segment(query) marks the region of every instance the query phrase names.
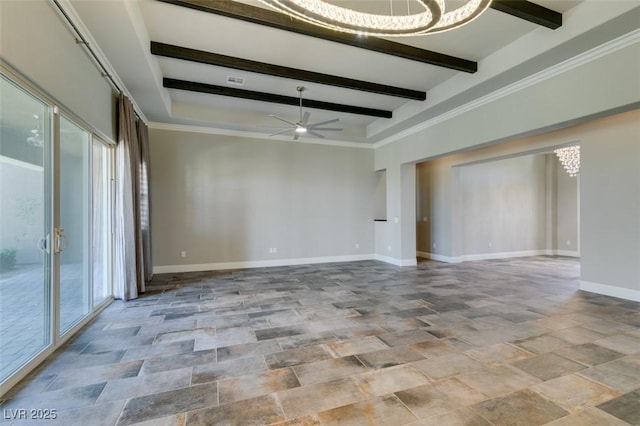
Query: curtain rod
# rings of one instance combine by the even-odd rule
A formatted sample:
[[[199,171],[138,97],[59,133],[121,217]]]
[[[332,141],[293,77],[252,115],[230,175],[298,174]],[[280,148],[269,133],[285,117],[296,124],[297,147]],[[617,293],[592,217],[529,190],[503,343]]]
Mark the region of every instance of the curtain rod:
[[[101,73],[101,76],[106,78],[115,90],[121,94],[125,92],[121,89],[99,57],[91,47],[90,43],[86,39],[71,18],[57,0],[51,0],[66,21],[68,25],[73,31],[76,44],[83,45],[99,68]],[[138,119],[142,119],[141,115],[136,111],[134,106],[134,113]]]

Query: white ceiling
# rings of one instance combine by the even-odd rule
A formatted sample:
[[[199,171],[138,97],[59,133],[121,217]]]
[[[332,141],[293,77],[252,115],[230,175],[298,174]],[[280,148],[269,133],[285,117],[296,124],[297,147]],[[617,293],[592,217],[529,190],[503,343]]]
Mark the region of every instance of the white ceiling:
[[[465,27],[444,33],[426,36],[393,38],[392,41],[479,62],[478,73],[469,74],[357,48],[152,0],[70,0],[71,5],[114,69],[148,122],[195,126],[230,131],[270,134],[280,125],[269,113],[297,122],[299,112],[296,107],[164,88],[161,79],[166,77],[225,86],[228,75],[245,78],[244,89],[297,97],[296,86],[302,85],[307,88],[303,96],[310,99],[393,111],[395,117],[387,119],[312,109],[310,122],[339,117],[343,132],[326,134],[333,140],[371,144],[419,122],[514,81],[590,48],[586,41],[563,54],[557,54],[559,48],[600,25],[615,17],[614,12],[598,13],[598,2],[605,11],[615,2],[622,11],[629,0],[533,0],[538,4],[563,13],[564,26],[557,30],[551,30],[491,9]],[[422,102],[229,69],[151,55],[149,46],[150,40],[251,60],[428,92],[426,101]],[[249,4],[263,7],[257,1],[244,0]]]

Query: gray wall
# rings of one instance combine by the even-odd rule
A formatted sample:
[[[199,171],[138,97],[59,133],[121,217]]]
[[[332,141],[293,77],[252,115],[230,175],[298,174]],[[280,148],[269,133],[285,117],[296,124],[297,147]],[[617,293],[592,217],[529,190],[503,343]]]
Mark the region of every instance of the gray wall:
[[[582,260],[581,277],[585,289],[607,292],[623,297],[633,296],[640,302],[640,110],[637,111],[614,117],[586,126],[581,143],[581,155],[582,159],[580,188],[581,240],[581,256]]]
[[[502,145],[488,149],[451,156],[417,164],[417,203],[416,218],[417,232],[416,239],[418,252],[426,253],[440,260],[454,261],[500,255],[512,255],[538,253],[577,255],[578,230],[577,187],[576,178],[571,178],[565,173],[554,154],[531,154],[474,163],[479,158],[492,155],[498,157],[506,151]]]
[[[182,265],[204,265],[233,262],[249,262],[285,259],[369,255],[374,254],[374,203],[377,177],[373,169],[373,150],[184,132],[150,129],[153,253],[155,266]],[[187,251],[187,258],[180,257],[180,251]]]
[[[546,214],[545,195],[545,159],[543,155],[529,155],[515,158],[459,167],[460,215],[458,222],[462,236],[460,250],[461,255],[526,251],[545,249]]]
[[[581,256],[581,288],[587,290],[640,301],[640,182],[640,109],[561,130],[515,140],[506,144],[449,156],[423,163],[418,165],[418,183],[419,191],[417,215],[418,225],[418,250],[453,259],[457,256],[456,243],[473,244],[474,235],[463,234],[458,237],[451,223],[455,220],[455,179],[450,171],[458,163],[468,159],[514,154],[518,151],[543,150],[562,145],[581,143],[581,170],[578,178],[570,178],[559,164],[554,154],[547,154],[547,232],[547,247],[560,254]],[[419,223],[423,216],[428,217],[428,223]],[[437,241],[437,249],[428,246]],[[495,166],[499,163],[486,163]],[[489,173],[501,173],[496,170]]]
[[[583,61],[529,85],[507,92],[501,97],[492,97],[472,108],[462,109],[444,119],[427,123],[414,133],[406,133],[378,146],[375,152],[375,170],[387,169],[387,188],[399,188],[400,174],[389,172],[406,164],[417,163],[448,155],[492,146],[509,141],[505,146],[503,156],[577,142],[583,146],[583,171],[580,182],[580,243],[582,289],[640,300],[640,198],[638,194],[640,131],[625,124],[632,116],[639,122],[637,109],[640,104],[640,44],[636,41],[612,48],[590,61]],[[403,247],[416,240],[405,242],[401,238],[411,238],[402,228],[376,228],[376,248],[400,242]],[[415,203],[402,204],[402,199],[392,197],[387,211],[416,213]],[[444,223],[438,229],[454,243],[461,245],[460,228]],[[461,199],[454,190],[450,202],[454,213]],[[554,235],[547,229],[545,240],[558,242],[559,235]],[[446,247],[443,256],[455,256],[455,247]],[[394,251],[390,256],[399,259],[404,255]],[[616,155],[627,168],[620,169]],[[430,239],[436,238],[432,222]]]
[[[524,139],[537,148],[569,143],[576,140],[564,140],[557,144],[543,139],[527,139],[526,135],[536,135],[559,128],[565,128],[622,110],[628,110],[640,104],[640,81],[637,77],[640,72],[640,43],[634,43],[569,69],[516,91],[510,91],[502,97],[498,97],[471,109],[462,109],[458,114],[379,146],[375,151],[375,170],[385,169],[387,173],[387,211],[390,218],[392,214],[401,217],[402,209],[415,214],[414,204],[401,205],[401,198],[392,196],[392,191],[402,191],[399,170],[403,165],[421,162],[450,154],[486,147],[505,141],[520,141],[516,143],[509,142],[502,155],[519,154],[533,149],[520,143]],[[400,261],[408,254],[402,254],[396,247],[416,246],[416,237],[410,237],[405,227],[416,226],[415,217],[397,227],[376,227],[376,249],[392,246],[392,250],[376,252]],[[451,241],[459,241],[459,228],[451,227]],[[590,93],[584,87],[597,87],[598,94]],[[458,203],[459,197],[453,193],[452,204]],[[615,78],[602,79],[602,76],[615,74]],[[413,240],[406,242],[402,241],[403,236]]]
[[[452,194],[451,165],[448,159],[439,159],[417,165],[417,201],[418,209],[416,221],[417,233],[417,251],[448,256],[452,256],[452,240],[451,231],[452,209],[451,198]]]
[[[556,221],[555,226],[555,243],[552,248],[560,254],[571,255],[579,255],[580,246],[579,231],[579,216],[580,218],[579,205],[580,200],[579,193],[579,185],[580,175],[572,177],[566,172],[555,154],[550,155],[556,168],[556,175],[555,186],[556,194],[555,217]]]

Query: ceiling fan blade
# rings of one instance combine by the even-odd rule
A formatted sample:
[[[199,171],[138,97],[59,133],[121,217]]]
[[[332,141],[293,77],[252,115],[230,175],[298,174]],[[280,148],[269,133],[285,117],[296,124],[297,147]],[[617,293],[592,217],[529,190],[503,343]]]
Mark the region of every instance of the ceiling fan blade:
[[[325,138],[324,136],[318,133],[308,129],[307,133],[308,133],[318,138]]]
[[[308,121],[310,117],[310,112],[308,111],[306,112],[305,112],[302,118],[301,122],[302,126],[306,126]]]
[[[319,131],[342,131],[345,129],[341,128],[322,128],[312,127],[311,129]]]
[[[287,120],[272,114],[268,115],[279,120],[287,123],[293,126],[296,126],[297,128],[297,123],[295,123],[291,121]]]
[[[288,129],[286,129],[282,131],[269,135],[270,136],[274,136],[282,134],[295,130],[296,129],[290,128]]]
[[[306,127],[310,128],[313,128],[324,125],[336,122],[340,121],[339,120],[339,118],[335,118],[335,119],[328,120],[321,122],[311,124]]]

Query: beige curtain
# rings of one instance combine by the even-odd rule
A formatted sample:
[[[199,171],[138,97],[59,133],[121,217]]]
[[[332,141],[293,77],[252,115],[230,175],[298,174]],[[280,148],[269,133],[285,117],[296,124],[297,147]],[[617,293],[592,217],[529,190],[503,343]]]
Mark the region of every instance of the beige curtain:
[[[150,168],[150,162],[148,131],[147,127],[142,120],[138,120],[136,128],[140,152],[140,174],[139,178],[140,200],[140,221],[142,241],[143,269],[143,275],[144,281],[150,281],[153,275],[152,268],[151,245],[150,213],[151,209],[150,190],[150,178],[149,174]]]
[[[126,300],[137,298],[139,294],[145,291],[143,252],[140,209],[140,148],[137,135],[135,114],[133,106],[127,97],[121,94],[118,100],[117,119],[116,176],[116,226],[114,276],[114,297]]]

